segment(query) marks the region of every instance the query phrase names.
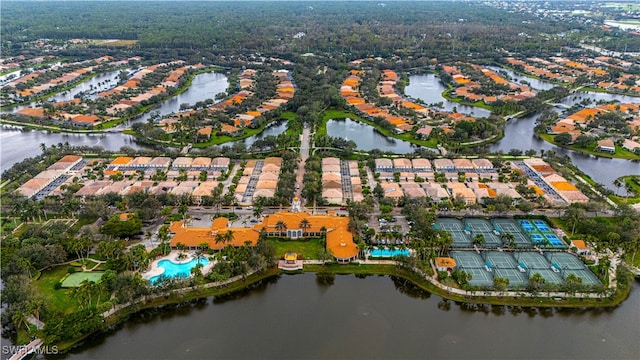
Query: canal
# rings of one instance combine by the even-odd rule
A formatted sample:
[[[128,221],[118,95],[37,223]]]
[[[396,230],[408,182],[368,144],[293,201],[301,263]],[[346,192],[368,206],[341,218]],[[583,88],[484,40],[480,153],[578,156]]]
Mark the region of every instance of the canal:
[[[637,359],[640,354],[640,309],[639,282],[635,283],[630,298],[615,309],[571,310],[457,304],[419,290],[403,281],[385,276],[357,277],[353,275],[339,275],[331,285],[316,280],[315,274],[308,273],[300,275],[286,275],[238,295],[224,298],[208,298],[188,307],[149,311],[134,316],[118,329],[106,335],[98,335],[74,351],[70,359],[161,358],[184,359],[214,358],[235,359],[331,359],[344,358],[417,359],[426,358],[449,359],[476,358],[497,359]]]

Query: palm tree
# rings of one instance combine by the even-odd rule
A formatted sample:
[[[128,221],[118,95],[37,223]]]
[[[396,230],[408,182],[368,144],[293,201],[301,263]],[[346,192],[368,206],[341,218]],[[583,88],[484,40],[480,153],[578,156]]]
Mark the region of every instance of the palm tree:
[[[16,327],[16,328],[20,328],[21,325],[24,325],[28,332],[29,328],[28,325],[27,316],[24,312],[20,310],[16,310],[13,314],[12,317],[12,321]]]
[[[617,188],[616,195],[617,197],[619,194],[619,190],[622,185],[620,178],[618,178],[613,181],[613,185]]]
[[[225,241],[225,234],[221,233],[222,232],[217,232],[215,236],[215,243],[217,244]]]
[[[628,182],[625,182],[625,189],[627,193],[627,195],[625,198],[625,203],[628,203],[629,198],[634,194],[634,189],[630,181],[626,181]]]
[[[36,318],[38,320],[40,319],[39,316],[44,306],[44,302],[42,298],[36,297],[29,302],[28,307],[29,313],[33,314]]]
[[[505,245],[506,245],[510,248],[514,248],[515,246],[515,237],[513,234],[509,233],[503,233],[501,236],[504,241],[505,239]]]
[[[311,225],[308,219],[306,218],[305,218],[300,222],[299,226],[302,230],[303,234],[304,237],[304,235],[311,226]]]
[[[280,236],[284,236],[283,233],[286,232],[287,228],[287,226],[285,222],[281,220],[279,220],[275,225],[275,229],[279,232]]]
[[[324,226],[323,225],[320,229],[321,235],[323,238],[326,238],[327,228]]]
[[[234,239],[234,235],[233,231],[228,230],[224,235],[224,241],[227,243],[231,243]]]
[[[258,203],[254,205],[253,214],[253,215],[255,218],[259,218],[262,214],[263,210],[263,205]]]
[[[485,245],[485,239],[483,234],[476,234],[473,240],[473,244],[481,247]]]
[[[17,262],[18,266],[22,268],[27,271],[29,278],[33,277],[32,276],[31,269],[32,271],[33,267],[31,260],[27,258],[22,257],[18,257]]]

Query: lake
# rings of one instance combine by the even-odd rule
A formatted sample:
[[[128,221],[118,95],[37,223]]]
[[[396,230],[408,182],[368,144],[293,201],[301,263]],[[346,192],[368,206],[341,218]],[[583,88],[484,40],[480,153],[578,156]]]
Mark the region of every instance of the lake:
[[[222,298],[207,298],[194,305],[162,311],[147,311],[134,316],[117,330],[105,335],[98,335],[76,350],[69,359],[160,358],[183,359],[215,358],[234,359],[336,359],[340,358],[421,359],[426,358],[449,359],[474,358],[499,359],[637,359],[640,352],[640,309],[639,282],[635,283],[630,298],[616,309],[572,310],[521,308],[457,304],[419,290],[403,281],[385,276],[370,276],[362,279],[352,275],[336,276],[333,286],[317,282],[315,274],[308,273],[300,275],[286,275],[238,295]]]

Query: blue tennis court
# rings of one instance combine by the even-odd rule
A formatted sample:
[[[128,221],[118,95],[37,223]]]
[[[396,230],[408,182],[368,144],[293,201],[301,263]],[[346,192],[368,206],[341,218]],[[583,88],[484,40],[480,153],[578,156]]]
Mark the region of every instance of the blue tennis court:
[[[557,247],[564,247],[564,243],[554,234],[545,234],[546,239],[550,242],[552,246]]]
[[[522,228],[527,232],[531,232],[535,231],[535,228],[531,222],[527,220],[520,220],[519,222]]]
[[[536,228],[541,232],[551,232],[551,230],[545,222],[541,220],[533,220],[533,224],[534,223]]]
[[[542,235],[537,233],[532,233],[534,234],[530,234],[530,236],[534,244],[538,245],[543,243],[543,239],[544,239]]]

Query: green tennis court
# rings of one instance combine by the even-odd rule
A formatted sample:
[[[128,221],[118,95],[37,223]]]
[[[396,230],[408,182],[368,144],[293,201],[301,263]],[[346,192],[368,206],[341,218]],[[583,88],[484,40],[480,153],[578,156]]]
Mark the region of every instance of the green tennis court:
[[[449,218],[438,218],[436,223],[439,229],[451,233],[453,240],[452,247],[470,247],[472,242],[470,238],[465,234],[462,223],[460,220]]]
[[[522,232],[520,226],[515,223],[515,221],[508,219],[497,219],[493,221],[495,226],[499,229],[500,233],[505,234],[509,234],[513,235],[516,246],[520,248],[527,247],[532,247],[532,243],[528,236]]]
[[[587,269],[585,265],[576,257],[570,254],[561,252],[550,252],[546,253],[546,257],[551,264],[557,264],[560,269],[581,270]]]
[[[531,278],[535,273],[539,274],[544,278],[547,283],[556,284],[561,284],[565,281],[564,280],[560,274],[549,269],[533,269],[529,271],[529,278]]]
[[[483,260],[480,255],[473,252],[465,251],[452,251],[451,255],[455,260],[457,265],[467,268],[480,268],[484,269],[485,265]]]
[[[498,247],[502,246],[502,242],[500,239],[500,237],[493,232],[493,227],[490,222],[483,219],[478,219],[470,218],[465,220],[464,227],[470,229],[471,233],[471,238],[474,238],[476,235],[481,234],[483,235],[485,242],[485,247]]]
[[[492,264],[492,267],[502,269],[517,269],[517,264],[514,258],[510,254],[501,252],[496,252],[492,251],[486,253],[486,261]]]
[[[495,277],[499,277],[504,278],[509,280],[509,287],[518,286],[523,286],[528,284],[528,278],[526,274],[515,269],[511,268],[498,268],[494,270]]]
[[[105,272],[77,272],[68,275],[62,282],[61,286],[64,288],[79,287],[83,281],[87,280],[87,281],[96,283],[100,280],[104,273]]]
[[[488,272],[484,269],[476,268],[463,268],[464,271],[471,275],[471,279],[469,282],[470,285],[475,286],[493,286],[493,278],[490,272]]]
[[[564,271],[565,280],[570,274],[574,274],[578,278],[582,279],[582,284],[591,286],[596,285],[600,285],[601,283],[600,281],[590,270],[586,269],[580,270],[570,269]]]
[[[533,270],[537,270],[541,269],[550,270],[551,265],[544,256],[538,253],[528,252],[516,252],[514,254],[516,261],[520,264],[524,264],[526,269]]]

